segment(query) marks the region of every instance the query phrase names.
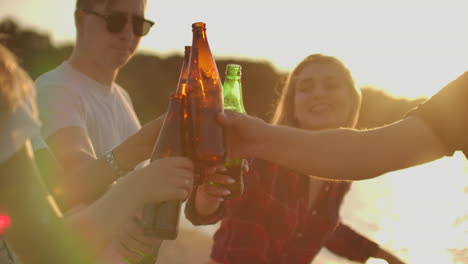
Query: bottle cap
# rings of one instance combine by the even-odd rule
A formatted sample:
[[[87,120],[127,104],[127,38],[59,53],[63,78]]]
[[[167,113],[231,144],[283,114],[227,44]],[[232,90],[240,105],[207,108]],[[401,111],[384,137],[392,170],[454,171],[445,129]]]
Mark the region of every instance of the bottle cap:
[[[206,28],[206,23],[202,22],[196,22],[192,24],[192,29],[201,28]]]

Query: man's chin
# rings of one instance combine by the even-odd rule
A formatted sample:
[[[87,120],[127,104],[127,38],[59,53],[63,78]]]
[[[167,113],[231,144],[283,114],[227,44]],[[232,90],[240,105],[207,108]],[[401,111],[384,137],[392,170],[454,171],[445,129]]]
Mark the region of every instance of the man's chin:
[[[129,58],[119,58],[115,60],[111,63],[113,67],[113,68],[118,69],[122,68],[129,60]]]

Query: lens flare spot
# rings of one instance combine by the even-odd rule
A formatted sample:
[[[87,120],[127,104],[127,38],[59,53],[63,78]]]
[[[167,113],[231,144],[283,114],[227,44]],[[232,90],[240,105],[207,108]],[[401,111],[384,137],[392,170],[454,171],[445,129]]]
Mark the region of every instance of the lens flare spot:
[[[10,217],[7,215],[0,215],[0,234],[4,232],[3,231],[10,225]]]

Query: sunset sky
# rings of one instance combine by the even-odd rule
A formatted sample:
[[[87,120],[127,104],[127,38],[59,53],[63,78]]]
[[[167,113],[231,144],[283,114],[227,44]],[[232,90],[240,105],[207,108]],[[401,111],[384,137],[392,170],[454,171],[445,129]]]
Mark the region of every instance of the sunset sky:
[[[212,52],[217,56],[239,57],[270,61],[280,70],[289,70],[310,53],[323,53],[336,56],[344,61],[355,75],[358,84],[370,84],[383,88],[392,95],[412,97],[430,96],[468,69],[468,0],[247,0],[226,1],[218,0],[148,0],[147,17],[157,23],[149,35],[141,41],[140,51],[162,55],[182,53],[185,45],[191,45],[191,24],[200,21],[207,23],[207,33]],[[350,197],[362,202],[361,214],[354,214],[354,208],[344,206],[345,219],[356,226],[358,230],[378,223],[379,229],[370,236],[411,263],[459,264],[452,260],[452,249],[466,250],[468,246],[468,194],[468,161],[458,153],[454,158],[446,158],[424,165],[391,173],[373,180],[354,183]],[[73,20],[75,0],[0,0],[0,19],[11,16],[23,27],[29,27],[50,35],[56,45],[73,42],[75,35]],[[376,200],[376,205],[367,206]]]
[[[255,0],[219,1],[209,0],[187,1],[160,1],[148,0],[147,17],[157,22],[150,34],[142,40],[141,50],[163,54],[183,51],[183,46],[191,43],[191,23],[199,21],[207,22],[207,32],[212,51],[217,56],[246,57],[271,61],[280,69],[288,70],[310,53],[325,53],[339,57],[348,65],[359,83],[367,83],[379,86],[398,96],[430,96],[448,82],[455,78],[468,68],[468,2],[464,0],[394,0],[390,1],[368,0],[341,1],[293,0],[284,1],[268,0]],[[72,18],[75,1],[55,0],[1,0],[0,17],[13,16],[24,26],[30,26],[50,34],[56,44],[73,41],[75,33]]]

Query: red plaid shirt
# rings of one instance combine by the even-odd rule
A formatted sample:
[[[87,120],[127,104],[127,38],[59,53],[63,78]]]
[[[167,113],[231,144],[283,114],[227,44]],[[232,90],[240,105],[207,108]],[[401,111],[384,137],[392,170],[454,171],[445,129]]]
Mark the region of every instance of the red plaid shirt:
[[[308,204],[309,194],[309,181],[308,176],[302,175],[268,162],[260,160],[254,160],[249,163],[250,170],[244,178],[245,191],[242,197],[225,201],[216,213],[206,218],[196,214],[193,204],[194,193],[187,203],[185,213],[187,218],[195,225],[206,224],[212,224],[222,219],[221,227],[214,236],[214,243],[211,256],[213,260],[223,263],[254,263],[258,264],[265,263],[279,264],[304,263],[309,264],[323,246],[343,257],[356,261],[364,262],[378,249],[378,245],[357,233],[345,225],[341,224],[339,218],[339,209],[344,196],[350,188],[350,183],[340,182],[326,182],[320,190],[315,203],[311,208]]]

